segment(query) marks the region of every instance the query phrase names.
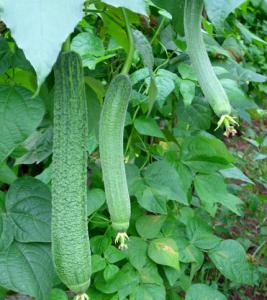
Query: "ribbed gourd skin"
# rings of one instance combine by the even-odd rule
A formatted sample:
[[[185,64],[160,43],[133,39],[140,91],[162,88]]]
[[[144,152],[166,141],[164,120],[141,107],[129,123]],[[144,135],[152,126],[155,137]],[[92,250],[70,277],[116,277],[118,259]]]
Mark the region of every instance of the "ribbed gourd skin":
[[[80,57],[74,52],[61,53],[54,68],[55,82],[54,105],[54,125],[52,175],[52,253],[54,262],[58,276],[66,286],[76,293],[82,293],[86,291],[90,284],[91,266],[91,258],[87,220],[87,155],[86,151],[87,143],[87,109],[82,64]]]
[[[204,42],[201,31],[201,22],[203,7],[203,0],[186,0],[184,14],[184,24],[185,36],[187,45],[187,49],[192,65],[197,75],[200,86],[207,100],[217,116],[220,117],[223,115],[231,115],[231,106],[227,95],[223,87],[217,77],[214,71],[209,58]]]
[[[99,138],[100,156],[107,204],[114,230],[118,232],[126,232],[129,226],[129,221],[131,212],[129,195],[126,178],[123,148],[123,136],[125,120],[128,104],[131,94],[132,88],[129,76],[120,74],[113,79],[106,93],[100,119]]]

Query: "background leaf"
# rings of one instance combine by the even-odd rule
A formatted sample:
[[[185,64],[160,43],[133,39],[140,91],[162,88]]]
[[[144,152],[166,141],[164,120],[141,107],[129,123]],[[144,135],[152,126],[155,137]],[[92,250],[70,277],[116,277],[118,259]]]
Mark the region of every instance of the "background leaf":
[[[73,30],[83,15],[83,0],[69,0],[67,6],[64,0],[52,1],[54,0],[22,0],[14,2],[10,2],[9,0],[2,0],[2,12],[1,17],[10,29],[13,37],[16,41],[17,45],[24,51],[26,58],[30,61],[36,72],[39,86],[41,85],[46,77],[50,72],[56,60],[62,44]],[[60,19],[60,26],[57,25]]]
[[[227,300],[227,299],[223,294],[209,286],[204,284],[193,284],[189,289],[186,294],[185,300],[212,300],[210,299],[217,300]]]
[[[50,242],[51,207],[51,196],[50,191],[47,186],[40,181],[31,177],[20,178],[11,185],[6,198],[6,205],[7,215],[12,222],[15,232],[15,240],[22,242]]]
[[[50,248],[48,245],[40,244],[23,244],[14,242],[6,252],[0,253],[0,285],[8,289],[32,296],[42,300],[48,300],[50,291],[53,283],[56,277],[51,257]]]
[[[215,248],[209,251],[209,256],[215,265],[218,270],[227,278],[236,283],[252,285],[256,284],[258,279],[258,275],[253,265],[249,264],[247,260],[245,251],[243,247],[236,241],[232,240],[224,240]]]
[[[25,89],[17,86],[0,85],[0,116],[1,114],[0,123],[0,164],[5,159],[18,144],[22,142],[34,131],[41,121],[44,114],[44,105],[39,97],[32,99],[32,93]]]

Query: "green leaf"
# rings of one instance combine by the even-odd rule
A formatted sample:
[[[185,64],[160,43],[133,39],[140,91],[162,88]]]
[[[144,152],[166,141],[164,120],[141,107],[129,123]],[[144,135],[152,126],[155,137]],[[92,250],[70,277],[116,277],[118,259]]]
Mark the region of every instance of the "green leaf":
[[[2,212],[0,208],[0,252],[1,252],[7,249],[11,244],[14,238],[14,231],[11,223],[8,219],[5,213]]]
[[[92,274],[100,271],[104,269],[105,269],[106,265],[106,262],[104,258],[99,255],[95,254],[97,255],[93,255],[91,256],[92,266]]]
[[[163,134],[155,120],[151,118],[148,118],[144,116],[137,118],[134,122],[134,126],[139,133],[143,135],[146,135],[160,138],[164,138],[164,134]]]
[[[242,110],[254,108],[258,108],[254,101],[247,96],[236,81],[227,78],[223,78],[221,81],[222,84],[230,100],[231,104],[234,108],[238,110]]]
[[[145,209],[150,212],[154,213],[163,214],[167,214],[166,200],[165,198],[158,195],[155,195],[153,190],[151,188],[147,187],[141,192],[140,192],[136,195],[137,197],[138,204]]]
[[[240,31],[246,41],[246,42],[250,43],[254,40],[265,46],[267,45],[267,43],[266,41],[262,39],[258,36],[253,33],[245,26],[241,23],[239,21],[235,20],[235,23],[237,27]]]
[[[49,300],[68,300],[68,298],[66,294],[63,290],[56,288],[52,289],[52,290],[49,296]]]
[[[163,280],[159,274],[157,266],[155,263],[149,260],[143,268],[139,269],[140,280],[142,283],[146,283],[153,284],[161,285],[163,284]]]
[[[96,130],[98,130],[99,120],[100,118],[101,108],[99,100],[95,90],[97,86],[97,84],[95,84],[95,89],[92,89],[91,86],[87,85],[86,86],[85,91],[86,89],[87,107],[91,109],[89,109],[87,110],[88,120],[88,131],[89,137],[91,134],[95,134]],[[87,81],[86,81],[87,83],[89,82]]]
[[[99,189],[88,189],[87,194],[87,215],[89,216],[91,215],[99,209],[105,202],[105,193],[103,190]]]
[[[182,265],[180,270],[178,270],[174,269],[170,267],[164,266],[163,269],[164,267],[164,272],[168,281],[168,284],[169,282],[170,286],[174,286],[174,285],[178,279],[182,276],[184,270],[183,270]]]
[[[84,67],[88,67],[90,69],[95,69],[95,67],[98,62],[99,58],[105,54],[104,49],[104,47],[101,39],[95,34],[93,30],[88,30],[90,31],[80,33],[74,37],[71,43],[71,50],[75,51],[76,52],[81,56],[83,65]]]
[[[193,136],[187,138],[184,142],[182,146],[182,158],[183,162],[193,170],[202,173],[213,173],[213,172],[224,168],[230,164],[234,160],[232,156],[222,141],[212,136]]]
[[[38,164],[44,160],[49,156],[52,154],[52,137],[53,133],[51,127],[47,127],[44,131],[37,131],[35,132],[22,144],[24,148],[28,150],[28,152],[22,156],[18,158],[17,158],[15,163],[16,165],[23,164],[31,164],[36,163]]]
[[[178,173],[175,168],[165,161],[159,161],[153,163],[148,166],[144,173],[144,178],[148,185],[159,195],[169,200],[173,200],[186,205],[188,204],[188,202],[186,194],[182,187],[180,178]]]
[[[129,43],[126,31],[124,27],[123,26],[124,23],[122,14],[121,9],[120,9],[109,7],[108,11],[107,9],[105,13],[106,14],[101,14],[101,18],[102,18],[106,29],[108,33],[118,45],[122,47],[125,51],[129,51]]]
[[[0,129],[1,127],[0,136],[0,163],[6,158],[17,145],[25,140],[36,128],[40,123],[44,114],[44,105],[39,97],[32,99],[32,93],[23,88],[16,86],[1,85],[0,88]]]
[[[220,172],[225,178],[229,178],[243,181],[254,185],[254,182],[249,179],[241,170],[236,167],[232,167],[234,168],[231,168],[220,170]]]
[[[144,66],[148,68],[150,72],[152,72],[154,65],[154,61],[153,50],[151,45],[144,34],[141,31],[137,30],[133,30],[133,34],[135,45],[139,53],[142,58]]]
[[[91,238],[90,240],[91,248],[93,253],[96,254],[100,254],[104,253],[111,244],[111,240],[108,236],[104,235],[105,236],[100,235],[96,235]]]
[[[96,275],[94,283],[96,288],[103,293],[107,294],[111,294],[116,292],[129,285],[134,284],[138,284],[139,280],[137,273],[130,264],[125,264],[122,268],[113,278],[107,281],[106,282],[102,274]]]
[[[260,82],[264,82],[267,80],[267,76],[262,75],[257,73],[254,71],[243,67],[239,64],[233,61],[229,60],[228,60],[223,63],[223,67],[229,71],[234,78],[238,81],[243,81]]]
[[[15,232],[15,240],[22,242],[50,242],[51,204],[51,193],[47,186],[40,181],[31,177],[21,177],[12,184],[7,192],[6,201],[6,207],[7,215],[12,222]]]
[[[147,255],[147,244],[145,241],[138,237],[132,237],[132,235],[128,242],[128,248],[126,251],[126,253],[130,262],[132,266],[138,270],[142,269],[145,264],[146,264],[148,260]]]
[[[227,300],[227,299],[223,294],[209,286],[204,284],[193,284],[189,289],[186,294],[185,300]]]
[[[139,69],[131,74],[130,77],[131,81],[133,86],[141,81],[145,79],[150,76],[149,71],[149,69],[147,68],[143,68]]]
[[[108,264],[105,269],[103,273],[104,279],[107,281],[111,280],[119,271],[119,267],[113,264]]]
[[[101,104],[103,99],[103,98],[105,94],[105,90],[103,85],[101,81],[89,76],[84,76],[85,84],[89,86],[94,92],[97,96],[98,99]]]
[[[136,165],[128,163],[127,165],[126,163],[126,171],[127,183],[130,196],[138,194],[141,191],[139,190],[144,190],[144,185],[145,187],[143,180],[140,175],[139,169]]]
[[[136,13],[142,14],[143,15],[147,15],[146,6],[144,0],[134,0],[127,2],[123,0],[103,0],[101,1],[112,6],[117,7],[123,7],[128,9]]]
[[[36,244],[23,244],[16,242],[14,242],[9,249],[4,252],[0,253],[0,285],[6,288],[17,292],[35,297],[39,300],[47,300],[54,281],[56,277],[51,256],[50,248],[48,245],[35,243]],[[19,272],[17,271],[19,266]]]
[[[16,180],[17,178],[16,174],[12,171],[12,170],[6,163],[2,163],[0,167],[0,182],[8,184],[10,184]]]
[[[133,299],[138,300],[165,300],[166,298],[166,292],[164,286],[161,286],[153,284],[144,284],[140,285],[132,296],[133,296]]]
[[[196,73],[193,68],[192,65],[191,65],[184,63],[180,63],[178,66],[178,70],[181,75],[183,79],[187,79],[193,81],[197,81],[197,77]]]
[[[194,182],[195,189],[205,208],[213,217],[216,211],[216,203],[220,203],[238,215],[241,215],[242,210],[241,209],[242,201],[237,197],[229,193],[227,190],[226,184],[221,176],[216,174],[212,174],[208,175],[197,175]]]
[[[183,24],[184,12],[184,8],[185,0],[169,0],[167,1],[163,0],[153,0],[154,3],[158,6],[168,11],[172,16],[172,21],[174,28],[181,36],[184,35],[184,28]]]
[[[8,0],[2,0],[2,7],[3,11],[1,15],[2,20],[4,21],[11,30],[11,33],[17,44],[24,52],[27,59],[30,61],[36,72],[38,80],[38,86],[41,85],[46,77],[50,72],[54,64],[61,49],[62,44],[73,30],[76,25],[83,16],[83,0],[69,0],[67,6],[64,0],[52,1],[54,0],[25,0],[17,1],[12,3]]]
[[[157,237],[160,232],[161,228],[166,220],[166,216],[149,215],[145,215],[138,218],[135,225],[137,231],[140,236],[146,239],[152,239]]]
[[[189,80],[181,80],[180,85],[180,93],[182,94],[183,98],[183,99],[185,106],[190,106],[195,96],[195,83]]]
[[[126,255],[125,252],[121,251],[112,245],[108,247],[104,253],[104,256],[107,261],[112,264],[122,260],[125,259]]]
[[[51,182],[52,174],[52,164],[49,165],[49,166],[42,171],[43,172],[36,176],[35,177],[35,178],[41,181],[45,184],[49,184]]]
[[[181,121],[185,123],[189,128],[190,129],[205,130],[210,129],[212,112],[210,107],[208,103],[204,102],[202,98],[197,97],[193,100],[192,104],[188,106],[184,105],[184,101],[179,101],[178,104],[177,111],[177,115]]]
[[[157,73],[155,78],[155,82],[157,87],[157,94],[156,101],[159,105],[161,107],[163,106],[168,96],[174,91],[175,87],[174,79],[175,80],[177,76],[177,75],[171,72],[164,69],[160,69]]]
[[[223,23],[227,16],[236,8],[244,2],[246,1],[244,0],[204,0],[205,4],[205,7],[207,11],[209,18],[215,26],[219,27],[219,28],[223,26]]]
[[[215,265],[218,270],[227,278],[236,283],[242,284],[255,285],[258,279],[258,275],[254,266],[248,263],[246,257],[246,253],[244,249],[237,241],[231,240],[224,240],[215,248],[209,251],[209,256],[212,261]]]
[[[212,232],[210,228],[205,221],[200,219],[201,218],[194,217],[187,222],[186,232],[191,244],[201,249],[211,249],[215,247],[222,240],[216,236],[212,234]]]
[[[200,268],[203,263],[204,259],[204,256],[202,251],[193,245],[192,244],[188,244],[187,246],[183,248],[179,248],[180,253],[180,257],[179,260],[184,263],[194,263]]]
[[[173,268],[178,270],[180,268],[179,265],[179,255],[177,246],[174,240],[166,238],[160,238],[162,239],[157,239],[152,241],[149,243],[148,252],[148,256],[154,261],[158,264],[169,266]]]

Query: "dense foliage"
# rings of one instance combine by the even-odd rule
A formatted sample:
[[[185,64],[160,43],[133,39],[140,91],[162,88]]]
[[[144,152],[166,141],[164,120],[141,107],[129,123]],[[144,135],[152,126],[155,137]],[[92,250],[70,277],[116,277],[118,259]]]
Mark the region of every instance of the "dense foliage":
[[[88,152],[87,212],[91,251],[92,268],[91,285],[86,294],[93,300],[162,300],[267,299],[267,246],[267,205],[267,121],[266,80],[267,62],[267,4],[266,0],[206,0],[202,20],[202,34],[213,68],[230,101],[233,116],[238,123],[235,129],[238,133],[225,135],[223,125],[217,128],[218,118],[204,96],[188,55],[183,23],[184,0],[113,0],[97,1],[69,0],[67,6],[64,0],[16,1],[0,0],[0,93],[0,299],[11,299],[16,293],[30,296],[37,300],[73,299],[74,295],[60,280],[55,270],[51,252],[51,189],[55,78],[52,70],[64,41],[64,46],[79,54],[83,63],[86,98],[88,110]],[[128,67],[132,88],[124,129],[124,157],[128,188],[131,201],[131,216],[126,249],[119,250],[115,242],[117,232],[112,227],[106,200],[99,150],[99,120],[106,92],[112,79],[121,72],[133,44],[135,51]],[[116,182],[116,158],[109,174],[109,182]],[[76,166],[69,164],[62,173],[75,176]],[[62,210],[59,219],[69,222],[72,218]],[[118,203],[119,218],[123,217],[122,198]],[[101,135],[105,147],[114,140],[109,135],[107,144]],[[65,136],[66,145],[72,146],[69,137]],[[129,38],[129,31],[133,32],[133,41]],[[110,200],[116,209],[115,197]],[[114,157],[119,148],[114,147]],[[104,135],[110,134],[105,127]]]

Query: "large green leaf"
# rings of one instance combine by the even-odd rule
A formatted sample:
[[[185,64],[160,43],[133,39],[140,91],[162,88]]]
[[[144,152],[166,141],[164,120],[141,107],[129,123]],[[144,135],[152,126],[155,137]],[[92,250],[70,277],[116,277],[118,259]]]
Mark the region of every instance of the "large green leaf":
[[[186,138],[182,146],[182,161],[193,170],[202,173],[212,173],[215,171],[228,167],[230,163],[234,161],[233,157],[227,149],[223,142],[211,135],[209,136],[194,136]]]
[[[138,234],[142,237],[146,239],[152,239],[157,237],[160,232],[162,226],[166,219],[166,216],[154,215],[146,215],[139,217],[136,221],[136,227]]]
[[[221,240],[221,239],[216,236],[212,234],[212,231],[204,220],[199,219],[201,218],[194,217],[188,221],[186,229],[187,235],[189,239],[191,244],[201,249],[211,249],[215,247]]]
[[[223,26],[223,22],[228,15],[237,7],[242,4],[246,0],[204,0],[206,9],[209,17],[213,24],[217,26],[217,27],[221,27]]]
[[[150,242],[148,249],[148,255],[152,260],[158,264],[172,267],[173,268],[178,270],[179,268],[179,255],[177,246],[174,240],[167,238],[162,238],[160,239],[156,239]]]
[[[21,177],[11,185],[6,197],[6,204],[7,215],[12,222],[15,232],[15,239],[21,242],[50,242],[51,198],[50,189],[40,181],[31,177]]]
[[[191,105],[186,106],[184,101],[179,101],[177,107],[177,115],[183,123],[191,129],[197,129],[197,130],[201,129],[205,130],[210,128],[212,112],[210,106],[201,98],[197,97],[196,96]]]
[[[132,11],[143,15],[147,15],[146,9],[146,5],[144,0],[133,0],[129,1],[121,0],[103,0],[101,1],[112,6],[117,7],[123,7],[128,9]]]
[[[149,187],[144,188],[144,190],[141,186],[142,190],[136,194],[139,205],[148,211],[153,213],[160,214],[167,214],[167,209],[166,204],[167,200],[166,197],[162,196],[159,195]]]
[[[83,0],[68,0],[67,5],[65,0],[60,0],[55,1],[51,0],[23,0],[12,2],[8,0],[1,0],[1,6],[2,10],[1,17],[10,29],[13,37],[20,48],[24,51],[26,58],[30,61],[36,72],[38,80],[39,87],[50,72],[56,60],[62,44],[73,30],[76,25],[83,15]]]
[[[48,300],[50,291],[55,278],[55,273],[51,257],[50,248],[48,245],[42,244],[23,244],[15,242],[4,252],[0,253],[0,285],[8,289],[21,293],[35,297],[39,300]]]
[[[0,164],[5,159],[18,144],[22,142],[34,131],[41,121],[44,113],[44,105],[39,97],[32,99],[32,93],[23,88],[16,86],[0,85],[0,129],[1,127],[0,136]]]
[[[186,294],[186,296],[185,300],[227,300],[227,299],[223,294],[209,286],[204,284],[193,284],[189,289]]]
[[[242,201],[236,196],[231,194],[227,191],[227,187],[223,179],[220,175],[214,174],[210,174],[208,175],[197,175],[194,182],[195,189],[205,208],[210,214],[214,216],[217,207],[216,204],[219,203],[223,205],[238,215],[241,215],[242,210],[241,209]]]
[[[156,137],[160,138],[164,138],[164,135],[160,129],[157,123],[154,119],[147,117],[143,116],[138,118],[137,118],[134,123],[134,126],[139,133],[143,135],[153,136]]]
[[[128,242],[128,247],[127,252],[128,258],[132,266],[133,266],[138,270],[142,269],[147,262],[148,262],[147,253],[147,243],[142,239],[138,237],[131,237]]]
[[[126,255],[125,252],[121,251],[117,248],[111,245],[105,250],[104,255],[105,259],[110,263],[113,264],[124,259],[125,259]]]
[[[253,285],[257,283],[258,277],[255,267],[249,263],[246,258],[246,253],[244,249],[237,241],[231,240],[224,240],[215,248],[209,251],[209,256],[215,265],[218,270],[227,278],[236,283]]]
[[[147,169],[145,170],[144,175],[145,180],[155,192],[168,200],[174,200],[186,205],[188,204],[188,200],[185,192],[182,187],[180,177],[178,173],[175,168],[165,161],[159,161],[153,163],[149,165]]]
[[[104,56],[104,47],[101,39],[97,36],[93,30],[88,31],[80,33],[73,38],[71,45],[71,50],[75,51],[76,52],[80,55],[82,59],[83,65],[84,66],[88,67],[90,69],[94,69],[100,58],[100,57]]]
[[[172,16],[172,21],[175,31],[181,35],[184,35],[184,28],[183,24],[184,12],[184,8],[185,0],[167,0],[169,1],[163,0],[153,0],[154,3],[158,6],[168,11]]]

